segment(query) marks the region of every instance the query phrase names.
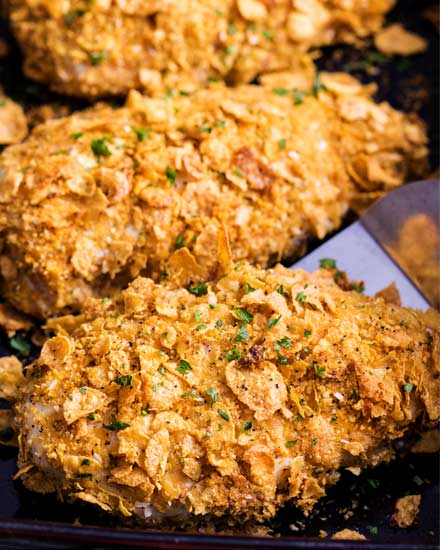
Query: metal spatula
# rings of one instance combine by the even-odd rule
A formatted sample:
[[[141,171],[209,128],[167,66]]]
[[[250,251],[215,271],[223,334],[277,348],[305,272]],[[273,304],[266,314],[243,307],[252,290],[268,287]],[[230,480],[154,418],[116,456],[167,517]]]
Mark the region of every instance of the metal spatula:
[[[433,305],[439,307],[440,297],[440,180],[432,179],[406,185],[388,194],[372,206],[360,219],[292,266],[312,272],[318,268],[322,259],[334,259],[339,270],[346,271],[350,279],[364,281],[367,294],[372,295],[394,282],[399,291],[403,305],[424,310]]]

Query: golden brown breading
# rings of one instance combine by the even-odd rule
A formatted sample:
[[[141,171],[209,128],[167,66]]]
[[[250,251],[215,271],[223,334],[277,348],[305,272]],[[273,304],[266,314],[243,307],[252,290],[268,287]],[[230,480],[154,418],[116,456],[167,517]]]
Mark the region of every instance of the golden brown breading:
[[[20,391],[15,422],[21,441],[19,467],[25,486],[41,492],[51,491],[96,504],[107,511],[151,521],[163,514],[230,516],[236,520],[269,518],[289,498],[307,512],[338,478],[340,467],[363,468],[394,458],[393,441],[404,436],[409,429],[428,427],[437,421],[440,413],[440,317],[434,310],[427,314],[385,303],[382,298],[368,298],[354,291],[343,291],[333,280],[334,270],[322,270],[312,275],[280,267],[266,271],[245,265],[233,270],[215,282],[185,289],[155,284],[151,279],[138,278],[114,301],[91,300],[80,316],[57,319],[58,335],[47,341]]]
[[[21,106],[2,94],[0,89],[0,145],[13,144],[19,143],[24,139],[28,132],[28,127],[26,117]]]
[[[157,279],[161,272],[188,271],[205,281],[218,271],[217,239],[224,227],[227,231],[234,261],[247,260],[267,267],[282,258],[300,256],[309,237],[322,238],[339,225],[352,197],[374,190],[382,193],[426,172],[426,135],[418,119],[398,112],[385,103],[376,105],[357,81],[347,75],[324,74],[320,77],[330,92],[314,90],[316,95],[299,96],[290,90],[247,86],[231,89],[216,87],[189,95],[152,100],[133,91],[124,109],[101,106],[38,126],[24,144],[7,148],[0,158],[0,267],[5,295],[18,309],[44,318],[70,307],[79,308],[88,295],[104,296],[113,289],[123,288],[138,275],[146,273]]]
[[[92,97],[113,94],[126,94],[131,88],[142,88],[153,93],[168,86],[191,90],[213,78],[221,78],[235,84],[251,82],[259,73],[279,71],[300,67],[302,54],[311,47],[342,42],[353,42],[379,30],[385,13],[395,4],[394,0],[164,0],[97,0],[92,3],[85,0],[9,0],[12,27],[24,53],[24,70],[27,76],[48,84],[54,90],[72,95]]]

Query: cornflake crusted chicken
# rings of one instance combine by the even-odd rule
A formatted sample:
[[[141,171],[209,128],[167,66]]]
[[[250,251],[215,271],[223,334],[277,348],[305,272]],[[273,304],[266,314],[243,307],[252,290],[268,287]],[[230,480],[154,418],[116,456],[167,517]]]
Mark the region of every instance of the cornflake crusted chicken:
[[[438,421],[440,410],[440,317],[434,310],[425,314],[340,289],[333,280],[335,270],[322,270],[311,275],[299,270],[293,272],[280,266],[266,272],[245,264],[213,283],[188,290],[157,284],[147,278],[138,278],[114,301],[91,300],[81,316],[57,319],[58,334],[44,344],[40,358],[32,365],[15,406],[15,429],[20,435],[19,474],[27,487],[40,492],[56,491],[62,495],[96,504],[104,510],[149,521],[172,516],[229,516],[236,520],[269,518],[289,498],[307,512],[338,478],[339,468],[373,466],[393,458],[393,440],[403,437],[409,429],[427,427]]]
[[[338,227],[352,200],[384,193],[408,179],[421,177],[426,171],[426,134],[418,119],[395,111],[387,103],[375,104],[369,96],[370,88],[364,88],[347,74],[321,74],[309,95],[294,90],[248,86],[231,89],[216,86],[187,96],[151,99],[132,91],[125,108],[113,109],[104,105],[38,126],[24,144],[7,148],[0,158],[0,270],[4,295],[20,310],[46,319],[67,307],[78,309],[88,296],[105,296],[113,289],[122,289],[139,274],[147,273],[156,279],[177,273],[183,287],[193,281],[186,273],[204,282],[218,273],[218,240],[227,231],[234,261],[248,260],[266,267],[283,258],[301,256],[310,237],[321,238]]]
[[[126,94],[131,88],[142,88],[154,93],[169,86],[191,90],[216,78],[225,79],[232,84],[251,82],[259,73],[279,71],[301,67],[301,54],[311,47],[342,42],[353,42],[379,30],[385,13],[395,4],[394,0],[146,0],[100,0],[92,3],[85,0],[9,0],[11,24],[24,53],[24,69],[27,76],[49,84],[57,92],[90,97],[114,94]]]

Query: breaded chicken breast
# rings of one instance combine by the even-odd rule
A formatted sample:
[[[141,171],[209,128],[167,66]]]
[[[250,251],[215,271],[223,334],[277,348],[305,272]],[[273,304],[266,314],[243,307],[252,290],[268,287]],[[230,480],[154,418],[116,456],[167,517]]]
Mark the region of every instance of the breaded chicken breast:
[[[24,71],[28,77],[46,83],[57,92],[93,98],[104,95],[125,94],[132,88],[143,88],[150,92],[177,86],[188,91],[217,77],[235,84],[251,82],[259,73],[278,71],[301,67],[301,55],[311,47],[342,42],[352,42],[379,30],[385,13],[395,4],[394,0],[161,0],[99,0],[92,2],[85,0],[8,0],[12,28],[24,52]]]
[[[114,289],[122,289],[137,276],[144,273],[162,279],[178,271],[197,275],[196,280],[208,280],[218,273],[218,241],[227,233],[234,261],[246,260],[268,267],[279,259],[303,254],[308,238],[321,238],[338,227],[352,200],[365,193],[389,190],[425,172],[427,154],[425,129],[416,118],[398,112],[385,103],[376,106],[363,86],[347,75],[322,75],[308,96],[286,89],[247,86],[231,89],[221,87],[159,99],[146,98],[133,91],[123,109],[101,106],[38,126],[23,144],[7,148],[0,158],[0,270],[4,295],[18,309],[43,318],[60,313],[66,308],[79,309],[88,296],[105,296]]]
[[[440,317],[434,310],[422,313],[363,296],[355,291],[344,291],[334,282],[335,269],[323,269],[312,275],[280,267],[266,271],[245,265],[229,272],[216,281],[182,288],[155,284],[151,279],[138,278],[114,300],[91,300],[79,317],[67,316],[49,324],[59,332],[44,344],[40,357],[29,370],[15,406],[15,430],[20,434],[19,475],[28,488],[93,503],[109,512],[148,521],[171,516],[229,516],[237,521],[269,518],[289,499],[307,512],[338,478],[340,468],[367,468],[394,458],[393,441],[404,437],[409,430],[436,424],[440,413]]]

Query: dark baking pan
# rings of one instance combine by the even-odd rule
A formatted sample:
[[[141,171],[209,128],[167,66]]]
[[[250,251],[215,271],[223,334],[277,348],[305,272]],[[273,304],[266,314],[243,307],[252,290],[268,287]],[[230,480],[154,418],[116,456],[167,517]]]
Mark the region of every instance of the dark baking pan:
[[[291,505],[285,506],[269,525],[273,537],[224,536],[124,528],[118,519],[110,517],[87,505],[62,504],[55,496],[41,495],[26,491],[19,481],[14,482],[11,478],[15,471],[16,449],[0,446],[0,548],[92,549],[141,547],[148,548],[241,549],[347,549],[351,548],[376,549],[431,549],[439,546],[440,493],[439,488],[439,455],[404,455],[404,442],[398,442],[396,450],[403,455],[393,463],[363,472],[359,477],[343,471],[341,480],[307,517]],[[423,17],[423,11],[432,1],[400,1],[387,20],[399,22],[429,39],[430,48],[426,53],[409,58],[387,57],[378,54],[373,47],[361,50],[345,47],[337,47],[324,50],[318,64],[321,69],[349,71],[366,82],[376,81],[379,85],[377,99],[388,101],[401,110],[417,112],[427,122],[431,144],[431,163],[434,170],[439,165],[439,104],[438,87],[439,65],[439,41],[435,27]],[[50,93],[43,87],[25,79],[20,70],[20,55],[9,34],[6,22],[0,22],[0,34],[11,43],[11,54],[0,62],[0,82],[7,94],[28,109],[46,102],[77,108],[87,105],[82,101],[70,101]],[[394,529],[389,525],[396,499],[409,494],[421,494],[422,502],[419,522],[409,529]],[[331,535],[344,528],[357,530],[367,537],[368,541],[338,541],[330,539]],[[7,336],[0,334],[0,355],[11,354]],[[7,407],[6,403],[0,403],[0,407]]]

